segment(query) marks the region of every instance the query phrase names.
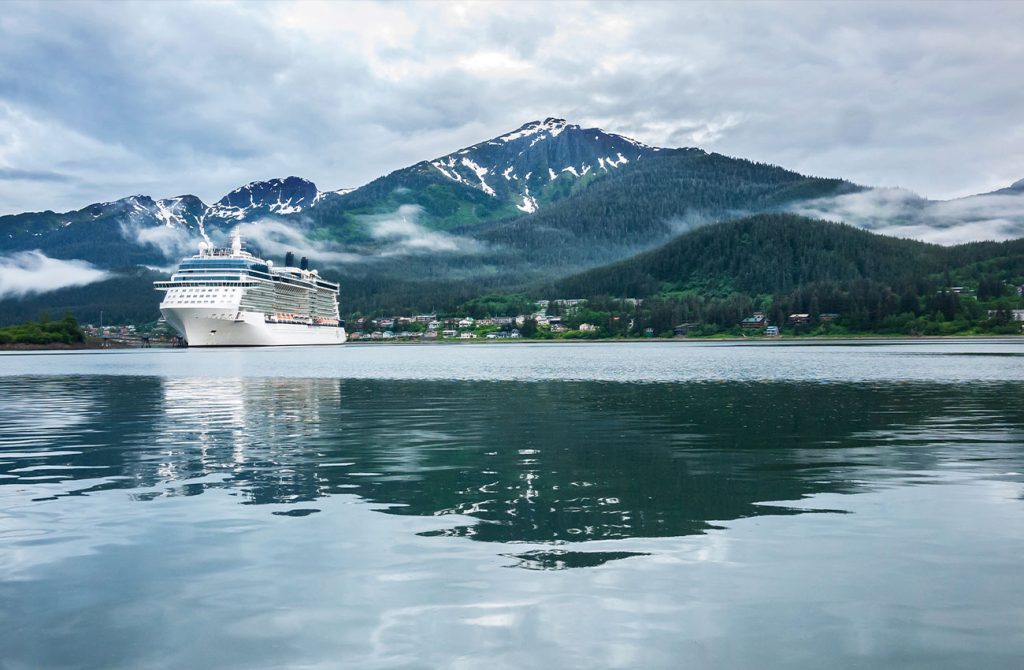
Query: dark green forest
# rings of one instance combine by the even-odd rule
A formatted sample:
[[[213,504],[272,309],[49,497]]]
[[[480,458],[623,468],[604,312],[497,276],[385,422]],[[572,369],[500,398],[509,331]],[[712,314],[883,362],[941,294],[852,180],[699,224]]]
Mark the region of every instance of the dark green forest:
[[[873,332],[896,334],[948,334],[968,331],[1018,333],[1021,327],[1011,322],[1011,310],[1021,307],[1015,287],[1024,284],[1024,240],[976,243],[947,247],[874,234],[845,225],[782,214],[763,214],[692,231],[655,250],[539,287],[535,292],[549,296],[589,298],[591,311],[607,312],[590,318],[611,318],[606,330],[614,334],[628,334],[617,322],[633,319],[633,332],[650,328],[657,334],[669,333],[675,324],[692,323],[696,334],[736,333],[739,321],[754,311],[765,312],[771,323],[785,327],[789,314],[809,313],[811,322],[793,330],[814,333]],[[626,312],[614,307],[624,298],[645,298],[643,306]],[[821,314],[838,316],[823,324]]]
[[[0,328],[0,345],[9,344],[54,344],[58,343],[71,344],[84,342],[84,334],[74,316],[68,311],[60,321],[51,321],[45,314],[37,321],[29,321],[15,325]]]

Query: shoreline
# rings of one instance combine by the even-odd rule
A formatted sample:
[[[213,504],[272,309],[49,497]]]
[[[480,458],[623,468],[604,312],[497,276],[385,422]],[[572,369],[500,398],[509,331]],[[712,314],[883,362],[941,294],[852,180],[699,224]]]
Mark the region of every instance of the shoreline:
[[[884,341],[905,342],[995,340],[1024,341],[1024,335],[993,335],[944,335],[922,336],[898,335],[852,335],[834,336],[726,337],[625,338],[564,338],[542,339],[516,338],[489,339],[483,338],[462,340],[456,339],[431,341],[417,340],[349,340],[344,344],[359,345],[400,345],[404,346],[427,345],[529,344],[548,343],[557,344],[634,343],[713,343],[717,342],[734,343],[742,342],[770,344],[830,343]]]
[[[436,341],[412,340],[349,340],[344,345],[371,346],[375,345],[396,346],[445,346],[499,344],[523,345],[534,344],[578,345],[585,344],[676,343],[724,343],[729,344],[746,343],[764,345],[832,344],[943,342],[995,340],[1024,343],[1024,335],[995,335],[948,335],[928,336],[882,335],[813,336],[799,337],[733,337],[623,338],[579,339],[534,339],[516,338],[460,340],[456,339]],[[69,344],[62,343],[44,344],[12,343],[0,345],[0,352],[37,351],[92,351],[146,349],[135,343],[110,342],[105,345],[97,340],[83,343]],[[147,348],[154,349],[174,348],[161,343]]]
[[[110,339],[105,343],[100,340],[88,340],[84,342],[70,344],[62,343],[37,344],[33,343],[12,343],[0,344],[0,351],[82,351],[116,349],[171,348],[167,343],[152,343],[150,347],[142,347],[139,342],[128,342]]]
[[[30,351],[45,350],[62,351],[85,350],[100,350],[113,347],[105,347],[98,343],[85,342],[72,344],[62,343],[37,344],[31,343],[14,343],[0,344],[0,351]]]

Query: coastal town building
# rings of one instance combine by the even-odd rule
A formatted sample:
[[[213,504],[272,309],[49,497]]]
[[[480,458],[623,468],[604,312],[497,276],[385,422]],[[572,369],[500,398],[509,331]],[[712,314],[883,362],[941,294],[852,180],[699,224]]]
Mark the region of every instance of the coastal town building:
[[[765,314],[761,312],[756,312],[741,321],[741,327],[745,329],[763,329],[767,324],[767,318]]]

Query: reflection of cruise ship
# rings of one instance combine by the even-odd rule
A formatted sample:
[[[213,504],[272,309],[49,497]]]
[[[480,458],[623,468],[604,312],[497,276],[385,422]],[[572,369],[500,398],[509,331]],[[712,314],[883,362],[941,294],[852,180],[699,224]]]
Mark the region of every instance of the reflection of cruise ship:
[[[290,252],[286,259],[286,267],[280,268],[243,250],[240,238],[236,231],[230,249],[218,249],[200,242],[199,254],[185,259],[168,281],[154,282],[155,288],[166,292],[160,308],[167,322],[192,346],[242,346],[340,344],[346,340],[344,325],[339,318],[337,284],[322,279],[316,270],[309,270],[305,257],[296,268]]]

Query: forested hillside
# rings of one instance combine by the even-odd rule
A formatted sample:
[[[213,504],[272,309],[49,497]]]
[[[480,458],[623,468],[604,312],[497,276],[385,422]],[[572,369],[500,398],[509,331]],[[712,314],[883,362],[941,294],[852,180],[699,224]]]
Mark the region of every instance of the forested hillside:
[[[821,314],[837,314],[836,324],[855,332],[931,333],[958,332],[990,321],[993,327],[1010,320],[1007,311],[1020,305],[1014,288],[1024,283],[1024,240],[974,243],[949,247],[877,235],[848,226],[783,214],[764,214],[702,228],[680,236],[660,248],[534,289],[537,295],[584,298],[612,313],[621,298],[645,298],[643,309],[636,309],[635,327],[649,327],[662,333],[679,323],[694,323],[707,333],[733,329],[754,310],[765,311],[771,323],[783,325],[791,313],[808,313],[814,326]],[[1019,327],[1008,326],[1007,332],[1019,332]]]
[[[683,234],[662,247],[615,264],[598,268],[555,283],[554,291],[561,294],[641,296],[662,292],[695,289],[712,293],[739,291],[762,293],[784,291],[812,282],[869,279],[893,285],[916,284],[926,277],[988,258],[996,253],[1016,247],[1024,251],[1024,241],[1009,243],[980,243],[948,247],[877,235],[846,225],[812,220],[790,214],[762,214]]]
[[[577,193],[532,216],[488,225],[475,234],[478,239],[526,253],[537,262],[563,267],[584,265],[587,261],[604,260],[628,250],[647,248],[683,230],[755,212],[779,210],[795,201],[853,192],[861,188],[843,180],[808,177],[777,167],[705,152],[698,149],[666,150],[646,158],[630,168],[596,181]]]

